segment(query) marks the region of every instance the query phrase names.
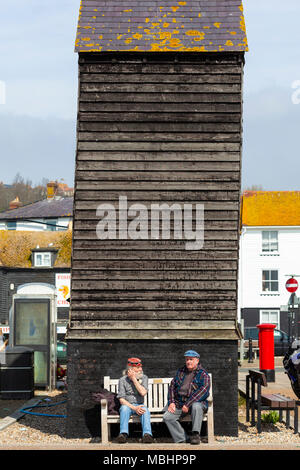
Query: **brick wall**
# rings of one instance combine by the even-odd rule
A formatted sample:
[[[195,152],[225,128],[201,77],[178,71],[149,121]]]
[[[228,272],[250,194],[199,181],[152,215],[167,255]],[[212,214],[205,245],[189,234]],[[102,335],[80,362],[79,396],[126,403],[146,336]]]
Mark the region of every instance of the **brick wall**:
[[[85,438],[99,435],[100,427],[99,409],[91,399],[90,394],[97,391],[103,384],[103,375],[109,375],[113,378],[119,378],[126,364],[126,359],[131,356],[139,356],[143,361],[144,372],[149,376],[163,377],[174,376],[176,370],[184,364],[183,354],[188,349],[195,349],[201,354],[201,363],[205,369],[213,374],[214,418],[215,435],[238,436],[238,380],[237,357],[237,341],[199,341],[189,342],[182,340],[172,340],[160,342],[148,340],[138,341],[126,341],[68,340],[68,375],[67,438]]]

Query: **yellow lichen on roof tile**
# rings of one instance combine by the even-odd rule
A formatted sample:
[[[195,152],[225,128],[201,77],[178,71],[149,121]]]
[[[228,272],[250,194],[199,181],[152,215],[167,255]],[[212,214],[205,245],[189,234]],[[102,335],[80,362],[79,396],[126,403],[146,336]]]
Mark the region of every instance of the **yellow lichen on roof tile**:
[[[241,215],[242,225],[247,226],[300,226],[300,191],[246,191],[242,197],[242,211]]]
[[[234,22],[229,18],[234,10],[231,5],[228,10],[228,17],[221,18],[217,11],[205,11],[205,5],[209,2],[204,2],[200,12],[193,2],[189,2],[184,0],[174,1],[173,5],[159,6],[158,0],[153,0],[153,7],[141,8],[136,12],[129,0],[124,1],[123,9],[118,12],[103,13],[104,7],[98,11],[96,17],[94,12],[98,9],[90,9],[88,0],[81,0],[79,12],[79,20],[75,45],[75,51],[80,52],[97,51],[106,50],[107,46],[112,51],[127,51],[133,50],[150,51],[211,51],[229,51],[233,50],[244,51],[248,49],[242,3],[234,7],[236,12],[233,18]],[[205,39],[205,47],[195,47],[195,42],[199,42]],[[87,29],[89,29],[90,41],[83,36],[87,36]],[[103,0],[99,0],[99,6],[106,4]],[[118,15],[123,17],[123,21],[118,21]],[[205,16],[205,23],[198,19]],[[133,27],[127,29],[128,21]],[[177,29],[171,29],[175,22]],[[100,38],[99,33],[103,33],[103,38]],[[140,35],[142,29],[145,34]],[[176,33],[177,38],[173,38]],[[103,40],[99,42],[98,38]]]
[[[0,262],[3,266],[12,267],[18,267],[31,268],[31,250],[35,248],[38,244],[40,248],[47,248],[50,243],[54,244],[50,248],[58,248],[58,254],[54,266],[61,267],[65,267],[70,266],[71,260],[72,230],[70,230],[59,232],[44,232],[36,231],[32,232],[28,231],[12,231],[0,230]]]
[[[204,39],[205,35],[205,34],[206,33],[195,30],[189,30],[185,32],[186,35],[191,36],[198,36],[202,39],[200,40]]]
[[[240,19],[240,27],[243,32],[246,32],[245,20],[243,16],[241,16]]]

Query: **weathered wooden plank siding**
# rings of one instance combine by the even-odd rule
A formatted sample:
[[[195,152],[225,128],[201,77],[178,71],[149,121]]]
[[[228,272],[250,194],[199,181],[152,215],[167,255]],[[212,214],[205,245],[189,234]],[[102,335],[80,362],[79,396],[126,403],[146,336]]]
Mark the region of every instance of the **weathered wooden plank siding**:
[[[72,275],[71,329],[94,329],[89,322],[102,321],[148,320],[147,327],[156,329],[160,321],[202,319],[231,320],[236,319],[241,139],[241,119],[243,59],[241,54],[212,55],[200,54],[179,54],[101,55],[80,53],[79,66],[78,137],[76,167]],[[96,214],[97,206],[104,202],[114,203],[117,209],[120,195],[127,196],[128,204],[141,203],[150,208],[151,202],[203,203],[205,208],[205,247],[198,251],[186,251],[184,240],[135,240],[98,240],[95,230],[99,219]]]

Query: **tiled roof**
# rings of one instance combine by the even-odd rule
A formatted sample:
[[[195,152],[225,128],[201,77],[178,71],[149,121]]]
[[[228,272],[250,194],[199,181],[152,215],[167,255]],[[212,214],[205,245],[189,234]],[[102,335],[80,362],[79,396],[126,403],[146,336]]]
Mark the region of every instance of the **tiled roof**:
[[[38,246],[41,248],[48,248],[50,250],[57,248],[58,252],[54,267],[70,267],[71,261],[72,231],[70,230],[58,232],[22,231],[6,231],[2,230],[0,233],[0,266],[11,267],[31,268],[31,250],[36,248]]]
[[[24,219],[41,218],[72,217],[73,213],[73,197],[63,197],[59,198],[54,198],[50,200],[46,199],[15,209],[10,210],[6,211],[0,213],[0,220],[16,219],[20,220]]]
[[[77,33],[75,47],[75,52],[100,51],[189,51],[208,52],[231,51],[248,51],[243,6],[241,0],[188,0],[184,1],[168,0],[81,0]]]
[[[300,226],[300,191],[248,191],[243,193],[242,199],[241,222],[243,226]]]

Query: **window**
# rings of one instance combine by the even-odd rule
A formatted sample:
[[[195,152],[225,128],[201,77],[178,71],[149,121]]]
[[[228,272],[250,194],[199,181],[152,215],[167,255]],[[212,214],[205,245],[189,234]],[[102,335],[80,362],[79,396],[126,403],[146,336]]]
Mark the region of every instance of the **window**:
[[[16,230],[17,226],[17,222],[15,221],[8,221],[6,222],[7,230]]]
[[[280,314],[279,310],[261,310],[260,313],[260,323],[269,323],[274,324],[276,325],[276,329],[280,329]]]
[[[278,271],[276,270],[263,270],[262,273],[262,291],[265,292],[278,292],[279,288],[278,275]]]
[[[262,234],[262,252],[278,252],[278,232],[276,231],[263,231]]]
[[[34,255],[34,266],[38,267],[51,266],[51,253],[49,252],[38,252],[40,253],[35,252]]]
[[[58,220],[56,219],[46,219],[45,222],[47,224],[46,226],[46,230],[51,231],[56,231],[57,229],[56,224],[57,226]]]

